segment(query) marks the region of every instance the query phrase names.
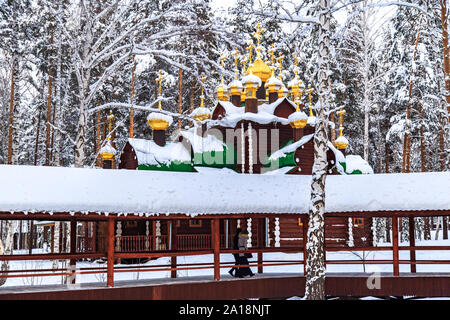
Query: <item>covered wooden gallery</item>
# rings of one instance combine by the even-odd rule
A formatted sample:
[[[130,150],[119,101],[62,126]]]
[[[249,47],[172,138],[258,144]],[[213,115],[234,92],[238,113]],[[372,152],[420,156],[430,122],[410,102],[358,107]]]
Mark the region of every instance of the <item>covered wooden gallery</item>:
[[[307,234],[311,176],[224,175],[221,179],[210,179],[209,174],[195,173],[86,169],[0,165],[0,174],[8,183],[0,185],[0,220],[28,220],[65,221],[70,223],[70,244],[67,252],[35,255],[1,255],[0,260],[55,259],[71,259],[71,264],[75,265],[77,259],[97,258],[106,257],[108,262],[108,284],[112,286],[114,262],[120,259],[148,258],[167,255],[173,257],[172,262],[176,267],[176,256],[197,254],[214,253],[215,262],[219,263],[219,253],[232,252],[229,242],[238,223],[252,231],[248,246],[258,254],[258,261],[262,261],[263,252],[277,251],[306,253],[303,241],[295,248],[284,248],[279,240],[279,230],[275,229],[275,236],[268,234],[268,225],[284,216],[301,220],[303,225],[298,229],[298,237],[303,240]],[[428,173],[328,176],[326,184],[326,208],[325,221],[338,217],[370,219],[374,217],[392,218],[394,248],[396,240],[398,250],[398,217],[442,216],[450,214],[450,172]],[[98,244],[87,251],[77,245],[76,226],[78,222],[95,225],[101,236],[94,240]],[[128,238],[120,232],[121,224],[145,221],[145,235]],[[208,226],[210,232],[200,235],[195,233],[179,236],[178,231],[186,225],[200,225],[200,220],[202,227]],[[204,244],[195,250],[183,251],[183,247],[189,240]],[[215,279],[220,278],[220,271],[218,263],[215,269]],[[414,236],[410,240],[414,247]]]

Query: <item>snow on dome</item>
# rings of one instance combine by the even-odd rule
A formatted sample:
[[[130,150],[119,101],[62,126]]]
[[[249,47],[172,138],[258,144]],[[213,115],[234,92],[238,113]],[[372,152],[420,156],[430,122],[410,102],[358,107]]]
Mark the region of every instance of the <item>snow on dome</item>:
[[[153,112],[148,115],[147,120],[158,119],[160,119],[168,122],[169,123],[169,127],[173,122],[173,120],[172,116],[157,112]]]
[[[281,87],[282,86],[282,82],[276,77],[273,77],[269,78],[265,84],[265,87],[269,86],[267,85],[271,85],[273,84]]]
[[[259,175],[223,174],[217,179],[212,179],[210,174],[137,170],[103,170],[79,168],[0,165],[0,176],[9,183],[0,185],[0,211],[7,212],[73,212],[90,212],[133,215],[182,214],[193,216],[201,214],[236,214],[259,213],[303,214],[309,212],[311,193],[311,175]],[[414,210],[419,211],[450,210],[450,172],[427,172],[427,173],[351,175],[327,175],[325,212],[365,212]]]
[[[192,113],[189,115],[192,117],[200,115],[211,115],[211,112],[208,108],[204,107],[199,107],[195,109],[194,109]]]
[[[309,116],[307,120],[307,124],[311,126],[315,126],[317,120],[315,116]]]
[[[101,148],[99,152],[100,154],[105,153],[117,154],[115,153],[117,152],[116,150],[113,146],[112,148],[111,142],[108,140],[106,144]]]
[[[348,145],[349,143],[347,139],[343,136],[338,137],[335,141],[337,143]]]
[[[243,85],[241,81],[234,79],[236,80],[234,80],[228,84],[228,87],[231,88],[233,87],[238,88],[243,88]]]
[[[129,138],[128,141],[133,148],[137,156],[138,164],[156,165],[163,164],[169,165],[173,161],[186,162],[190,162],[191,160],[190,150],[187,150],[183,144],[179,142],[174,142],[168,143],[164,146],[159,146],[152,140],[139,139],[133,138]]]
[[[260,87],[262,83],[261,79],[258,76],[251,74],[248,75],[242,78],[242,82],[245,86],[247,83],[251,83]]]
[[[368,163],[368,162],[358,155],[347,155],[346,158],[346,172],[350,174],[359,171],[363,174],[374,174],[374,172],[372,168]]]
[[[297,112],[297,111],[289,115],[288,120],[290,122],[298,121],[300,120],[304,120],[308,119],[308,117],[303,111]]]

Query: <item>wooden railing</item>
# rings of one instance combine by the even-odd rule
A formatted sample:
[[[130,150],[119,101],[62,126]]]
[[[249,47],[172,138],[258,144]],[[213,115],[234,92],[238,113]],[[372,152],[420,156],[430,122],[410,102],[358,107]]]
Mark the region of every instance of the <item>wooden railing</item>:
[[[121,236],[119,237],[115,237],[115,244],[116,252],[139,252],[160,251],[164,251],[169,249],[168,236]],[[119,239],[119,245],[116,244]]]

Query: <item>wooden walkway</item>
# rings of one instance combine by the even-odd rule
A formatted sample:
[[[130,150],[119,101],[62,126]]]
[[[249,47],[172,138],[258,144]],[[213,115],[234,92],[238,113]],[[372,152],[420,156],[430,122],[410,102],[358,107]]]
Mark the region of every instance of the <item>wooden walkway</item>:
[[[301,274],[289,274],[266,273],[258,274],[254,278],[238,279],[223,275],[220,281],[213,280],[211,276],[200,276],[187,278],[138,280],[132,281],[116,281],[113,288],[105,287],[104,283],[81,284],[72,288],[61,285],[36,286],[27,288],[19,287],[10,287],[0,288],[0,300],[70,300],[74,299],[89,300],[115,299],[124,300],[131,299],[136,300],[226,300],[256,298],[284,298],[304,295],[305,277]],[[372,274],[356,273],[343,273],[339,274],[327,274],[326,283],[326,296],[351,297],[373,296],[384,297],[393,296],[450,297],[450,274],[430,274],[426,273],[404,274],[397,276],[387,273],[380,274],[379,287],[371,289],[367,287],[367,279]],[[375,281],[370,282],[376,285]]]

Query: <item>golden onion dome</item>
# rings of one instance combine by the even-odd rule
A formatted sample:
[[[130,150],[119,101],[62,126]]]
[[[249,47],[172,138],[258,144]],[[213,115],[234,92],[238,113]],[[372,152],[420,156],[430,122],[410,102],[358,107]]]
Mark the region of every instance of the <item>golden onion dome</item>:
[[[116,153],[116,151],[114,147],[113,148],[109,139],[106,144],[100,149],[99,153],[103,160],[113,160]]]
[[[257,58],[253,63],[247,70],[247,75],[252,74],[257,76],[263,81],[261,82],[266,82],[271,76],[272,72],[269,66],[259,58]]]
[[[289,123],[292,128],[299,129],[304,128],[307,124],[308,117],[307,116],[303,111],[295,111],[297,112],[293,112],[288,118]]]
[[[191,116],[195,119],[199,121],[203,121],[211,118],[211,111],[207,108],[203,107],[199,107],[195,109],[194,110],[191,114]]]
[[[241,94],[243,90],[243,85],[241,81],[237,80],[233,80],[228,86],[230,90],[232,96],[233,95],[241,95]]]
[[[346,148],[348,145],[348,141],[344,136],[340,136],[335,140],[335,144],[337,148],[341,150],[346,149]]]
[[[222,83],[217,87],[216,91],[218,100],[221,101],[228,101],[229,93],[229,88],[223,83]]]
[[[148,123],[152,130],[165,130],[172,124],[173,120],[173,119],[170,115],[166,115],[161,113],[155,112],[151,112],[147,118]]]
[[[278,91],[278,98],[287,97],[288,95],[288,90],[284,85],[283,83],[281,87]]]

